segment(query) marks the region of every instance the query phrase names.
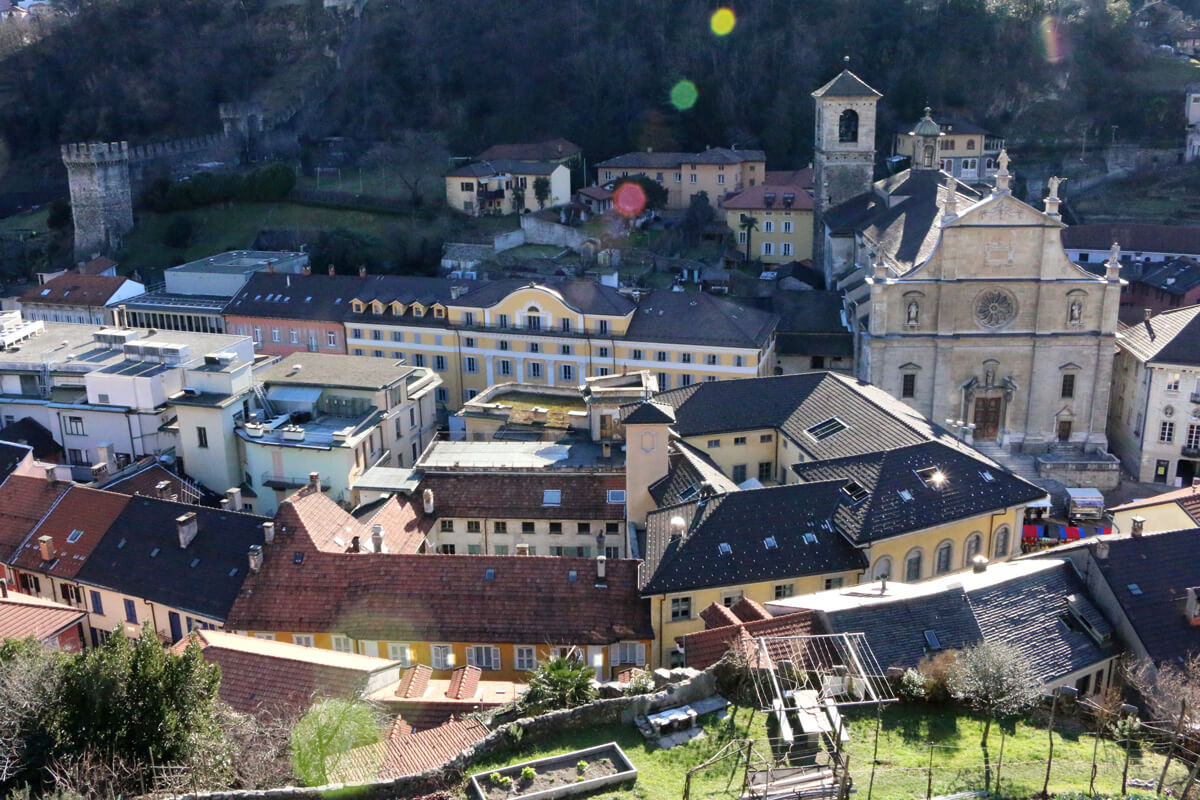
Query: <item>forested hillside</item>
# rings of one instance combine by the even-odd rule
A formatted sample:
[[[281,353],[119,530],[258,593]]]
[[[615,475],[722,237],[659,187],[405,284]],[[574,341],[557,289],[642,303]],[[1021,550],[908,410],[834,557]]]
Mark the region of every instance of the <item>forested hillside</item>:
[[[886,94],[880,125],[885,132],[917,118],[926,102],[939,114],[971,117],[1015,138],[1119,125],[1123,140],[1177,138],[1182,87],[1146,80],[1156,61],[1170,60],[1137,38],[1126,0],[803,0],[764,0],[731,3],[738,23],[727,36],[712,33],[710,0],[565,0],[519,3],[496,0],[371,0],[360,22],[334,19],[317,0],[295,6],[262,0],[95,0],[50,35],[0,61],[0,120],[9,150],[19,158],[70,140],[127,138],[135,141],[215,130],[217,103],[249,97],[349,41],[319,114],[305,114],[308,135],[342,134],[377,140],[412,129],[442,131],[455,154],[470,154],[492,142],[558,135],[580,142],[593,159],[631,148],[696,149],[719,144],[764,147],[775,167],[804,163],[811,157],[812,90],[834,74],[848,54],[853,69]],[[695,104],[681,111],[669,102],[670,88],[683,79],[695,83]]]

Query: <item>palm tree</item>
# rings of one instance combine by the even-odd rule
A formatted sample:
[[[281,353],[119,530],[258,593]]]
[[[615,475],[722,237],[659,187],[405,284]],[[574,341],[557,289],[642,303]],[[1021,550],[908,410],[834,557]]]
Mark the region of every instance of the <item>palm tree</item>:
[[[757,218],[746,214],[741,214],[739,227],[746,235],[746,242],[745,259],[748,265],[750,261],[750,253],[752,234],[757,228],[758,223]]]

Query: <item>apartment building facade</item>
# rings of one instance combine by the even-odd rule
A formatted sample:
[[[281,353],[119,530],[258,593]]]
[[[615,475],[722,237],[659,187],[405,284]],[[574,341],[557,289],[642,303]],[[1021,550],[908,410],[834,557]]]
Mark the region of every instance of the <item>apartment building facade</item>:
[[[662,185],[667,191],[668,199],[665,207],[670,210],[685,210],[695,195],[704,191],[712,208],[720,210],[727,196],[761,184],[766,177],[766,159],[764,151],[717,147],[697,153],[640,151],[622,154],[596,164],[598,182],[602,184],[624,177],[641,175]]]

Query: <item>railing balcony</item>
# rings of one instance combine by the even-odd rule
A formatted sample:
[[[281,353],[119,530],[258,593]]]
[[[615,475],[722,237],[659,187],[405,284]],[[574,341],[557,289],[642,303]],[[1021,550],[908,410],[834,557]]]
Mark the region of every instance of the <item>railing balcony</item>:
[[[1181,449],[1181,456],[1189,458],[1200,458],[1200,446],[1191,447],[1187,446],[1183,446]]]
[[[309,484],[309,476],[299,476],[279,474],[268,471],[262,473],[260,484],[268,488],[284,490],[301,488]],[[323,491],[328,491],[330,480],[328,476],[321,476],[319,480]]]
[[[1194,403],[1200,403],[1200,391],[1195,391],[1190,394],[1190,401]]]

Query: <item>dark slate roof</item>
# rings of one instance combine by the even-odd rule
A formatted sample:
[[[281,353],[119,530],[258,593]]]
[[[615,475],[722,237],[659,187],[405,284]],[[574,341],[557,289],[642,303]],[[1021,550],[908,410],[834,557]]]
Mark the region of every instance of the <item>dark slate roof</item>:
[[[820,371],[793,375],[706,382],[658,393],[654,399],[674,407],[676,420],[674,429],[683,437],[761,429],[780,429],[811,460],[825,460],[907,446],[937,438],[954,439],[910,407],[877,388],[835,373]],[[821,440],[816,439],[805,430],[835,417],[845,423],[847,429]]]
[[[670,445],[667,474],[647,488],[657,508],[676,505],[686,499],[680,496],[686,493],[690,498],[694,498],[700,486],[706,482],[718,493],[736,491],[738,486],[721,472],[719,468],[708,456],[680,440],[673,440]]]
[[[489,177],[500,174],[539,175],[549,175],[562,164],[556,161],[536,161],[501,158],[470,163],[454,169],[446,173],[446,177]]]
[[[711,294],[695,292],[673,292],[669,290],[656,290],[641,299],[630,322],[625,339],[646,342],[673,342],[706,345],[760,348],[768,342],[779,321],[775,314],[758,310]],[[702,370],[702,365],[697,367],[698,372]]]
[[[1200,284],[1200,262],[1190,258],[1183,257],[1154,265],[1148,265],[1142,275],[1136,279],[1136,282],[1147,285],[1171,295],[1182,296]]]
[[[0,484],[10,475],[17,466],[29,453],[32,448],[24,444],[7,441],[0,437]]]
[[[674,410],[668,405],[652,401],[647,401],[637,405],[630,414],[625,415],[624,424],[670,424],[675,422]]]
[[[882,97],[882,94],[871,87],[860,78],[848,69],[844,70],[822,87],[811,94],[815,97]]]
[[[77,580],[223,621],[232,607],[248,571],[248,551],[253,544],[263,545],[262,523],[270,518],[138,496],[131,499],[109,527],[76,576]],[[186,549],[180,547],[176,518],[189,512],[197,514],[198,533]]]
[[[718,147],[695,153],[683,152],[670,152],[638,151],[622,154],[600,162],[596,166],[600,168],[643,169],[675,169],[684,164],[733,164],[747,162],[762,162],[766,160],[765,152],[761,150],[740,150]]]
[[[1087,596],[1086,588],[1069,561],[1062,561],[1057,566],[977,589],[968,589],[967,595],[984,639],[1009,645],[1021,652],[1040,681],[1048,682],[1090,666],[1114,654],[1115,650],[1110,643],[1112,627]],[[1071,617],[1068,598],[1072,598],[1077,612],[1106,643],[1101,644]]]
[[[727,493],[654,511],[647,518],[647,539],[645,559],[639,571],[643,595],[793,578],[800,576],[866,569],[866,557],[828,524],[840,500],[840,483],[833,482],[772,487]],[[684,518],[687,530],[681,540],[671,540],[670,519],[677,516]],[[732,552],[721,553],[720,544],[728,544]],[[766,537],[773,537],[776,546],[769,548]]]
[[[1146,651],[1156,663],[1178,663],[1192,653],[1200,652],[1200,627],[1189,625],[1185,617],[1187,588],[1198,585],[1196,564],[1200,564],[1200,528],[1146,535],[1139,538],[1116,538],[1107,541],[1107,558],[1100,558],[1093,549],[1101,573]]]
[[[1200,340],[1200,304],[1166,311],[1123,329],[1118,334],[1119,343],[1142,361],[1190,365],[1200,364],[1200,349],[1196,345]]]
[[[1172,225],[1113,222],[1070,226],[1062,231],[1063,248],[1107,251],[1113,242],[1118,242],[1122,250],[1127,253],[1158,252],[1185,255],[1200,255],[1200,225]]]
[[[634,307],[634,303],[615,289],[584,279],[560,281],[543,281],[536,284],[558,293],[569,307],[581,313],[618,316],[628,315]],[[527,279],[503,279],[485,283],[455,300],[454,305],[480,308],[493,306],[515,291],[534,282]]]
[[[851,356],[853,352],[853,336],[842,323],[841,315],[842,305],[840,292],[815,290],[811,291],[776,291],[772,297],[772,305],[781,318],[777,331],[776,350],[781,355]]]
[[[477,158],[481,161],[491,159],[511,159],[521,161],[550,161],[568,158],[581,153],[582,149],[577,145],[563,138],[557,138],[535,143],[496,144],[481,152]]]
[[[307,276],[259,272],[254,274],[225,308],[225,315],[332,321],[342,321],[353,316],[351,300],[355,298],[367,301],[378,298],[388,302],[396,298],[406,303],[419,299],[427,305],[437,301],[445,303],[450,301],[451,287],[457,283],[447,279],[401,276],[370,275],[363,277],[317,273]]]
[[[861,544],[973,517],[1029,502],[1044,496],[1045,491],[1013,474],[974,457],[971,451],[934,441],[838,459],[795,464],[791,469],[805,482],[838,481],[840,486],[855,484],[869,494],[860,501],[843,503],[836,512],[834,522],[844,534]],[[932,488],[924,482],[917,470],[938,470],[945,479],[941,488]]]
[[[0,430],[0,442],[15,443],[32,447],[35,459],[55,459],[64,452],[62,446],[55,441],[51,432],[31,417],[25,417],[16,421]]]
[[[931,629],[944,649],[960,649],[981,642],[983,636],[965,592],[959,587],[939,593],[827,612],[825,616],[834,632],[863,632],[878,662],[885,670],[890,667],[915,668],[924,657],[930,654],[924,632]]]
[[[981,126],[969,121],[957,118],[953,118],[940,116],[936,121],[942,133],[953,135],[956,134],[962,135],[967,134],[990,134],[987,130]],[[920,120],[908,127],[910,131],[918,124]]]

